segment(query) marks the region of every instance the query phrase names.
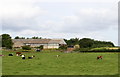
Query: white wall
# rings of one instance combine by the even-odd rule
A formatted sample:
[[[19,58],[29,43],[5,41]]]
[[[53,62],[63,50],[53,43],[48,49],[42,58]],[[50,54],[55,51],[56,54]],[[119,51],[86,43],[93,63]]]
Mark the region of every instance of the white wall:
[[[59,48],[59,44],[49,44],[46,46],[44,46],[44,49],[48,49]]]
[[[32,47],[37,47],[41,45],[43,45],[44,50],[45,49],[48,49],[59,48],[59,44],[24,44],[26,45],[30,45]]]

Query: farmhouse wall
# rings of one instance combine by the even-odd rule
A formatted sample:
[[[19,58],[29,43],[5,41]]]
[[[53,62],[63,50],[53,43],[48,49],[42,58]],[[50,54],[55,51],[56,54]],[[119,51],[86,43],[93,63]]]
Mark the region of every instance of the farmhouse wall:
[[[13,39],[13,43],[14,43],[13,47],[21,47],[27,45],[29,45],[31,47],[38,47],[42,45],[43,45],[44,50],[45,49],[58,48],[59,48],[59,45],[62,44],[66,44],[66,42],[62,39]]]

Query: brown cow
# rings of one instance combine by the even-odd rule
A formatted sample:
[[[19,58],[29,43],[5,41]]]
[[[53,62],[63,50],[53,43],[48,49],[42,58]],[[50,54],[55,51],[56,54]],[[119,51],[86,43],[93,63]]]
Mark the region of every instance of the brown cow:
[[[21,55],[21,52],[16,52],[17,57],[18,56]]]
[[[102,56],[97,56],[97,60],[100,59],[102,59]]]

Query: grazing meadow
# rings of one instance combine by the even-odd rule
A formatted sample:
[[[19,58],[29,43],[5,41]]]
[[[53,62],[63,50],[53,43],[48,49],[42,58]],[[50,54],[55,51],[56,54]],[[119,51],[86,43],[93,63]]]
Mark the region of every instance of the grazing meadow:
[[[22,60],[21,56],[16,56],[16,52],[14,51],[3,51],[2,54],[6,56],[2,56],[2,75],[117,75],[118,73],[118,53],[78,53],[80,52],[70,53],[56,52],[52,51],[48,52],[44,51],[40,52],[23,52],[22,55],[23,53],[26,57],[27,58],[24,60]],[[101,59],[97,60],[96,57],[101,55],[102,57],[103,55],[103,59]],[[32,59],[28,59],[27,57],[34,55],[36,56]],[[13,56],[9,56],[7,55],[11,53],[13,53]],[[61,55],[58,57],[56,57],[56,55]]]

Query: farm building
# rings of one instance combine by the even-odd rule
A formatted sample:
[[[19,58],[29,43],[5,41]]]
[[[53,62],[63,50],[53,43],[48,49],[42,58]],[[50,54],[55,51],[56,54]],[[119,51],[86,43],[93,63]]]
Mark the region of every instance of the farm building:
[[[72,45],[67,47],[67,52],[71,52],[76,49],[79,49],[81,47],[78,45]]]
[[[68,46],[67,49],[68,52],[70,52],[74,50],[75,49],[74,46]]]
[[[31,47],[38,47],[42,45],[43,45],[43,48],[46,49],[52,49],[57,48],[55,49],[59,48],[60,45],[64,45],[67,43],[62,39],[14,39],[12,40],[14,44],[13,45],[14,48],[21,48],[22,46],[29,45]]]

